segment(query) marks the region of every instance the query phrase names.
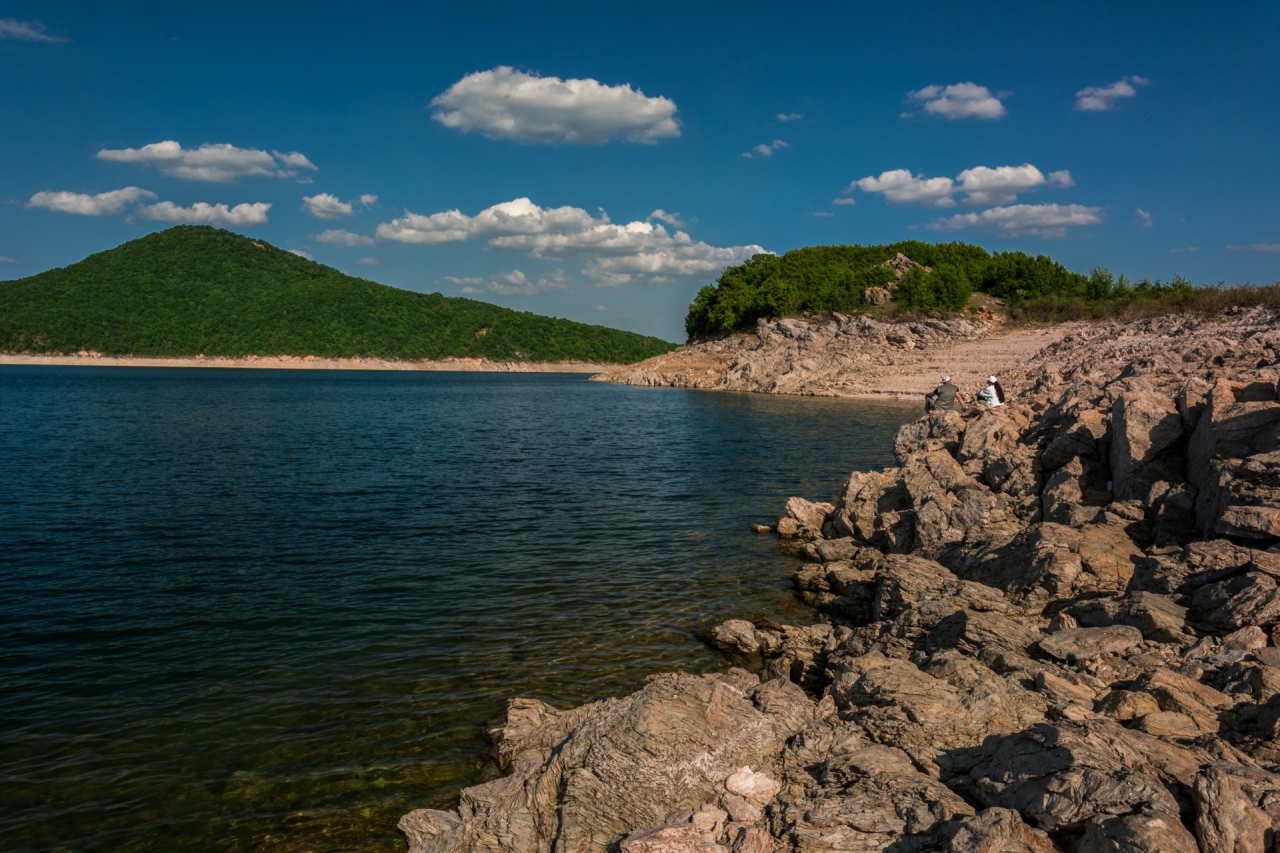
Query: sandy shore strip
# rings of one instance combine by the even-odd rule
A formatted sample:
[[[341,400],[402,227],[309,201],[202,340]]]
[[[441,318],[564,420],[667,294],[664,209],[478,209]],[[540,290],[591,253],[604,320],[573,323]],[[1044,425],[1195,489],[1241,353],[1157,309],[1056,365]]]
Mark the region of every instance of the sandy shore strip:
[[[113,356],[90,353],[60,355],[0,354],[0,364],[6,365],[221,368],[420,371],[544,373],[572,373],[595,374],[618,366],[613,364],[576,362],[527,362],[493,361],[482,358],[450,358],[439,360],[399,360],[355,357],[349,358],[328,358],[306,356],[190,357],[161,357]]]

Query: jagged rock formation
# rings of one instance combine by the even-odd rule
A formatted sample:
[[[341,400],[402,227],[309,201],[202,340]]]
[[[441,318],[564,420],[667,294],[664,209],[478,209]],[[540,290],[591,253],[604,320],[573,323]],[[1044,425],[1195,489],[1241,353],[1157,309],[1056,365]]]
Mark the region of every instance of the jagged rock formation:
[[[621,384],[830,396],[870,391],[874,379],[902,363],[914,363],[957,342],[983,337],[995,329],[995,319],[984,312],[971,320],[929,320],[925,322],[883,323],[864,316],[848,317],[836,313],[832,319],[788,318],[773,321],[759,320],[755,335],[735,334],[720,340],[685,345],[675,352],[623,368],[611,369],[592,378]]]
[[[925,416],[899,431],[894,469],[855,473],[832,503],[791,498],[776,528],[781,549],[804,560],[793,578],[797,594],[824,616],[810,627],[729,619],[709,639],[760,674],[658,675],[640,693],[567,711],[516,699],[496,733],[498,759],[511,775],[464,792],[458,813],[417,811],[402,820],[413,853],[594,853],[618,844],[623,853],[819,853],[885,851],[1209,853],[1277,850],[1280,826],[1280,483],[1273,473],[1280,462],[1280,317],[1259,309],[1211,318],[1169,318],[1088,329],[1052,345],[1019,379],[1020,394],[1007,407]]]

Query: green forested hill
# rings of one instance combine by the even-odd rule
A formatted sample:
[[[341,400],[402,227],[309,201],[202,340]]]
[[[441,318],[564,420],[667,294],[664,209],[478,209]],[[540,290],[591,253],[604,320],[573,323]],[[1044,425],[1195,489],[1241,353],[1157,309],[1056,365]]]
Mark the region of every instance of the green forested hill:
[[[18,280],[0,282],[0,351],[51,353],[86,349],[108,354],[171,356],[202,354],[230,356],[287,354],[332,357],[362,356],[405,359],[467,357],[527,361],[578,360],[629,363],[674,349],[671,343],[633,333],[516,311],[474,300],[411,292],[350,276],[265,243],[212,227],[178,226],[91,256],[78,263]]]
[[[1088,293],[1089,277],[1072,272],[1045,255],[1032,256],[1022,252],[988,253],[983,247],[959,242],[934,244],[914,240],[884,245],[838,245],[805,247],[777,255],[758,255],[741,265],[726,268],[716,282],[701,289],[687,314],[686,327],[691,335],[715,334],[753,326],[759,317],[780,317],[801,312],[856,311],[864,308],[864,290],[895,280],[892,271],[881,265],[899,253],[934,270],[933,275],[913,274],[900,282],[895,302],[905,307],[925,310],[961,308],[973,291],[982,291],[1002,299],[1021,301],[1055,295],[1076,297]]]

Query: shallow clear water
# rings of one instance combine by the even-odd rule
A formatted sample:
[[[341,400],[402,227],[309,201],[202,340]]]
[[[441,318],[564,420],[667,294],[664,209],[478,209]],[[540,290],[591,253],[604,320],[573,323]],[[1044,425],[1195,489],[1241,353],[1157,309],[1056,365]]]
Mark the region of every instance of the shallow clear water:
[[[730,616],[787,615],[789,567],[770,538],[745,532],[749,521],[770,521],[789,494],[832,497],[852,469],[890,465],[893,432],[919,409],[899,404],[629,388],[554,375],[0,367],[0,848],[7,850],[218,851],[404,849],[394,823],[409,808],[446,803],[483,768],[483,723],[521,694],[567,705],[634,690],[654,670],[724,667],[699,632]]]

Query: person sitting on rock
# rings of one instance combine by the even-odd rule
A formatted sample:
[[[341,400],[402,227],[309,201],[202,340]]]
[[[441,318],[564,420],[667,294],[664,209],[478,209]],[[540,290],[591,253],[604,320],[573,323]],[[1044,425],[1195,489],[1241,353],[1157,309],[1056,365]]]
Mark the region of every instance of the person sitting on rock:
[[[958,386],[951,384],[951,376],[942,376],[942,384],[926,395],[925,411],[931,411],[936,409],[947,410],[956,410],[965,405]]]
[[[996,376],[989,376],[987,382],[987,387],[977,394],[978,399],[986,403],[991,407],[998,407],[1003,405],[1005,401],[1005,395],[1001,386]]]

